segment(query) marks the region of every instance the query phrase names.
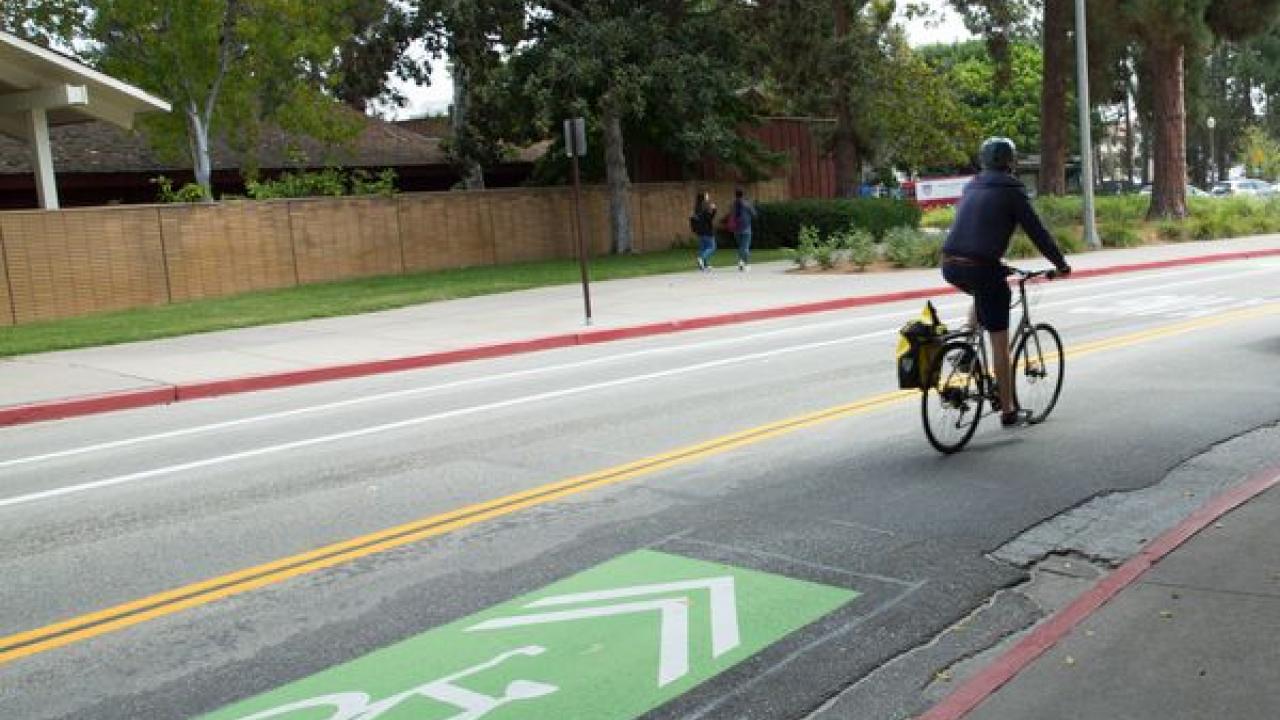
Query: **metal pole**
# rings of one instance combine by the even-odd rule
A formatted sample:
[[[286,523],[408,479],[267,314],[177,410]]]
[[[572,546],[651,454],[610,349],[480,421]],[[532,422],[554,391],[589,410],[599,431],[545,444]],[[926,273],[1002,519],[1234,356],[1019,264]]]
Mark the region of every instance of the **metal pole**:
[[[587,249],[583,227],[582,203],[581,199],[579,157],[580,148],[578,147],[576,133],[570,133],[573,192],[575,208],[575,219],[578,253],[585,312],[585,325],[590,326],[592,322],[592,313],[589,286],[589,277],[587,259]]]
[[[1209,165],[1210,171],[1209,184],[1211,189],[1218,181],[1217,167],[1216,144],[1216,122],[1214,117],[1211,116],[1207,118],[1207,126],[1209,130],[1210,140],[1210,161]]]
[[[1084,201],[1084,213],[1083,220],[1085,241],[1088,246],[1095,249],[1101,247],[1096,228],[1096,218],[1094,204],[1094,197],[1092,156],[1091,121],[1089,98],[1085,0],[1076,0],[1075,7],[1078,87],[1078,96],[1080,131],[1081,182]]]

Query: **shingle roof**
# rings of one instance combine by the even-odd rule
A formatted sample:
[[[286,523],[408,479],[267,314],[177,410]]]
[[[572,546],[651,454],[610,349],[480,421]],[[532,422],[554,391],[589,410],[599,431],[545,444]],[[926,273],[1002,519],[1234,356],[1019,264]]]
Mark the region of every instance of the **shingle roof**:
[[[263,169],[317,167],[336,165],[356,167],[397,167],[448,164],[448,159],[438,138],[430,138],[379,120],[367,118],[364,129],[350,146],[329,145],[307,138],[292,138],[278,130],[263,131],[257,154],[258,166]],[[157,173],[188,168],[188,162],[169,162],[159,156],[140,133],[127,131],[103,122],[88,122],[50,128],[55,170],[62,173]],[[31,173],[28,146],[22,142],[0,135],[0,175]],[[241,157],[223,141],[214,141],[211,151],[213,169],[239,169]]]

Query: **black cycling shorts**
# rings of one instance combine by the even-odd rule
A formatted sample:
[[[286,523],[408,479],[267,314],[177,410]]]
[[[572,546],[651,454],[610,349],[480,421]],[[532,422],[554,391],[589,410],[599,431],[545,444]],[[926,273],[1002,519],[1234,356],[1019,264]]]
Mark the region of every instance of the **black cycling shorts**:
[[[944,264],[943,269],[943,276],[945,280],[974,298],[978,320],[983,327],[992,332],[999,332],[1009,330],[1011,291],[1002,268],[994,267]]]

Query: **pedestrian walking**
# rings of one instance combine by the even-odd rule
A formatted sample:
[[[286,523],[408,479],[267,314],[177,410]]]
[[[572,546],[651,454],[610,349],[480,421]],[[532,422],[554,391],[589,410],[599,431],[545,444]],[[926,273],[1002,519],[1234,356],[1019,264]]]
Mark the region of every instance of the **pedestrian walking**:
[[[699,249],[697,259],[697,265],[702,272],[709,272],[711,268],[710,259],[716,250],[716,243],[714,235],[714,219],[717,212],[717,207],[711,199],[709,192],[704,190],[697,193],[693,213],[690,217],[690,228],[699,240]]]
[[[730,213],[727,219],[727,228],[736,238],[738,253],[738,267],[740,272],[744,272],[749,268],[751,247],[753,232],[753,222],[757,215],[757,211],[753,204],[744,196],[744,191],[740,188],[735,190],[735,199]]]

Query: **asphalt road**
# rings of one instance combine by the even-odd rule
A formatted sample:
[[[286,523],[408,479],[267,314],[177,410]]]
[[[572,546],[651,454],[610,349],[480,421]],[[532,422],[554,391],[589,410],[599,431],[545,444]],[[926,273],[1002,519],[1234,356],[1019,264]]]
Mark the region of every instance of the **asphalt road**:
[[[896,394],[891,354],[896,328],[920,309],[916,302],[737,326],[0,430],[0,718],[177,718],[202,716],[444,626],[468,627],[423,650],[432,660],[386,653],[299,689],[293,699],[345,692],[350,702],[261,718],[538,718],[542,717],[803,718],[883,664],[927,642],[1027,574],[987,555],[1022,532],[1100,495],[1143,489],[1221,441],[1280,421],[1280,260],[1256,260],[1057,283],[1038,290],[1035,319],[1057,325],[1068,348],[1066,389],[1048,424],[1010,433],[987,420],[966,452],[943,458],[922,437],[917,398]],[[572,632],[547,635],[543,655],[504,656],[479,642],[470,619],[533,612],[509,601],[548,588],[649,588],[627,597],[678,596],[634,611],[616,596],[582,600],[608,618],[573,617]],[[725,567],[738,570],[735,622],[702,590],[668,586]],[[461,684],[500,701],[444,700],[431,681],[469,669]],[[502,662],[531,682],[543,674],[576,681],[491,686]],[[558,658],[556,642],[580,642],[595,656]],[[944,317],[963,314],[959,297],[941,300]],[[683,666],[674,647],[688,635]],[[398,704],[371,704],[405,691]]]

